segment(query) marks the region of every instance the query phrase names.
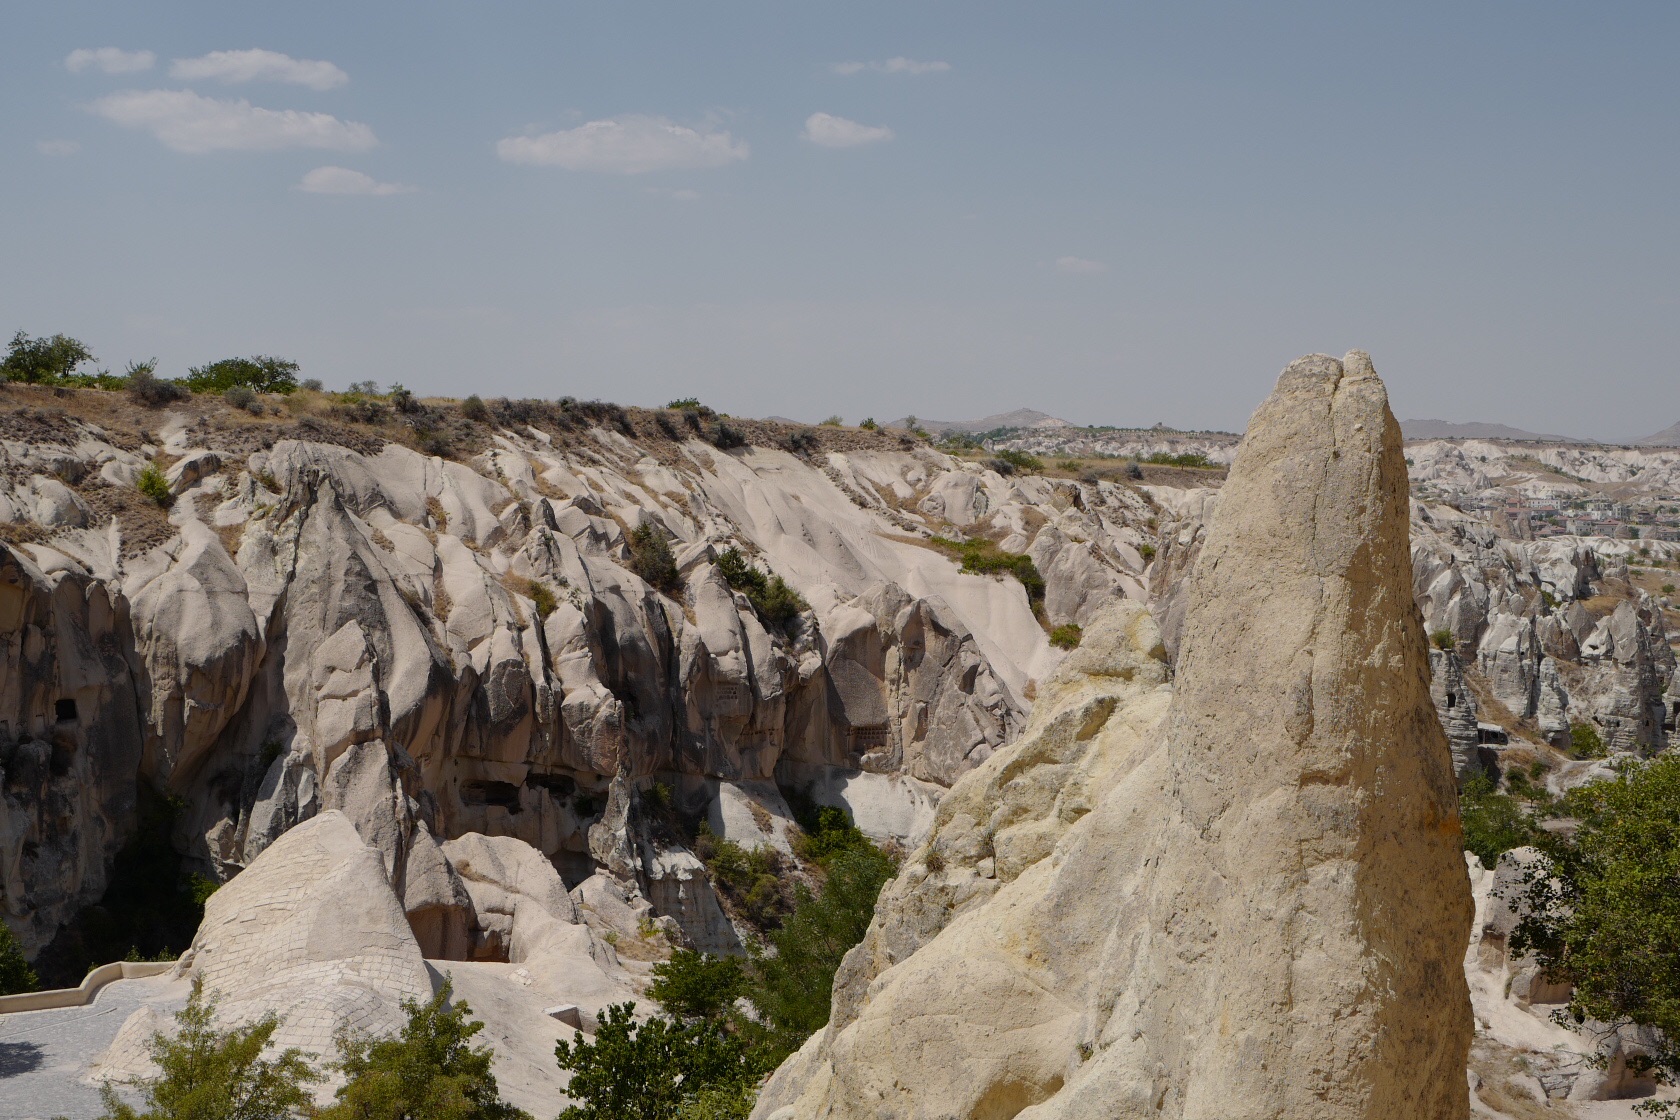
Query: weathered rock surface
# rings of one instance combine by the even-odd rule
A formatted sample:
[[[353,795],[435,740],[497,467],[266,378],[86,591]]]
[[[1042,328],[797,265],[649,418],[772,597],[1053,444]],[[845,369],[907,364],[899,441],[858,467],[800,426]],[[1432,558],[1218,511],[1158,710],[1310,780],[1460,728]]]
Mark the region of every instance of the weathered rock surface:
[[[1462,967],[1472,908],[1461,859],[1450,753],[1431,704],[1424,630],[1410,592],[1405,471],[1397,426],[1366,356],[1297,361],[1253,420],[1197,559],[1184,615],[1176,690],[1163,734],[1165,652],[1146,618],[1120,618],[1080,673],[1073,658],[1040,702],[1032,734],[953,787],[928,842],[882,899],[870,932],[837,978],[833,1022],[775,1074],[754,1112],[758,1118],[939,1117],[1467,1117],[1464,1069],[1472,1029]]]

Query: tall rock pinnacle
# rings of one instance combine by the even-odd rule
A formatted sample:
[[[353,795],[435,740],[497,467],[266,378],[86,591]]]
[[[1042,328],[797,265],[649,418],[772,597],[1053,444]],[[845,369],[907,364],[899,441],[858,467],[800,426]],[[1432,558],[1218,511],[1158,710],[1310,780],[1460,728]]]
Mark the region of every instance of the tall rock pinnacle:
[[[1146,670],[1161,653],[1152,623],[1132,604],[1120,604],[1106,645],[1080,651],[1043,686],[1027,734],[954,786],[927,842],[883,894],[872,928],[837,976],[834,1020],[771,1078],[753,1115],[761,1120],[1086,1120],[1465,1120],[1469,1110],[1465,1066],[1473,1027],[1462,962],[1472,923],[1449,749],[1429,698],[1427,643],[1411,590],[1406,475],[1399,429],[1368,356],[1355,351],[1341,361],[1317,354],[1292,363],[1252,420],[1222,493],[1190,586],[1174,686]],[[1021,867],[1021,822],[1029,822],[1036,861]]]
[[[1340,362],[1317,354],[1292,363],[1251,421],[1192,579],[1168,734],[1174,798],[1152,875],[1147,956],[1140,963],[1138,1024],[1147,1038],[1163,1118],[1445,1118],[1466,1116],[1465,1061],[1473,1026],[1461,966],[1473,910],[1463,862],[1449,749],[1431,705],[1426,639],[1411,592],[1407,480],[1399,429],[1367,354],[1355,350]]]

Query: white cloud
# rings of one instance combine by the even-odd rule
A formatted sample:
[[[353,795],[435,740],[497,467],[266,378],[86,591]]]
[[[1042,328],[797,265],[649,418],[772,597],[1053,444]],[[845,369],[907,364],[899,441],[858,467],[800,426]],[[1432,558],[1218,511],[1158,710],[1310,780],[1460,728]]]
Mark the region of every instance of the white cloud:
[[[834,64],[831,69],[834,73],[844,76],[851,76],[867,70],[881,73],[917,76],[947,72],[952,68],[949,63],[942,61],[920,61],[900,56],[881,62],[863,62],[853,61]]]
[[[869,126],[841,117],[819,112],[811,115],[805,123],[804,138],[821,146],[833,148],[854,147],[893,139],[895,134],[890,128]]]
[[[376,146],[377,140],[369,125],[341,120],[325,113],[262,109],[244,100],[224,100],[205,97],[187,90],[124,91],[99,99],[88,106],[91,112],[123,127],[143,129],[173,150],[189,153],[238,150],[249,151],[301,148],[358,151]]]
[[[418,188],[402,184],[380,182],[362,172],[337,166],[322,166],[305,174],[297,187],[307,193],[338,195],[373,196],[388,196],[413,192]]]
[[[36,147],[41,154],[52,157],[61,157],[73,155],[79,151],[81,146],[77,141],[65,139],[47,140],[37,142]]]
[[[1075,275],[1093,275],[1106,273],[1109,267],[1103,262],[1072,256],[1062,256],[1055,261],[1055,267],[1060,273]]]
[[[155,63],[155,54],[150,51],[127,52],[115,47],[106,47],[95,49],[75,49],[65,58],[65,66],[71,73],[79,73],[91,67],[108,74],[122,74],[138,72],[150,69]]]
[[[294,59],[282,53],[259,49],[212,52],[197,58],[173,60],[169,76],[183,80],[216,80],[228,84],[252,81],[271,81],[295,84],[322,91],[347,83],[350,77],[331,62]]]
[[[749,157],[748,143],[736,140],[726,131],[696,130],[657,116],[626,115],[587,123],[575,128],[531,136],[505,138],[497,143],[497,153],[505,162],[609,173],[632,174],[664,170],[720,167]]]

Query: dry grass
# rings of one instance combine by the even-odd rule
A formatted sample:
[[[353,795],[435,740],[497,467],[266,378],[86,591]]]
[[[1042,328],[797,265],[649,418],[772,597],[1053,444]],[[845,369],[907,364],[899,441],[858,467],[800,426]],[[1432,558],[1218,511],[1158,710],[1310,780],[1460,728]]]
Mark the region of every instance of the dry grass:
[[[0,542],[14,546],[44,542],[48,535],[42,526],[29,522],[0,522]]]
[[[452,609],[452,600],[444,586],[441,569],[434,572],[433,583],[433,612],[440,621],[446,621]]]
[[[1561,1100],[1542,1102],[1535,1099],[1530,1090],[1516,1079],[1526,1072],[1522,1057],[1517,1051],[1485,1037],[1478,1037],[1472,1047],[1469,1066],[1482,1080],[1475,1094],[1483,1104],[1511,1120],[1572,1120],[1578,1115],[1572,1106]]]
[[[373,528],[370,538],[375,544],[388,553],[395,553],[396,547],[389,537],[377,528]]]
[[[436,496],[428,496],[426,503],[427,512],[431,522],[431,526],[440,532],[447,532],[449,522],[448,515],[441,502]]]
[[[223,545],[230,557],[236,557],[243,542],[245,524],[237,525],[223,525],[215,526],[215,530]]]

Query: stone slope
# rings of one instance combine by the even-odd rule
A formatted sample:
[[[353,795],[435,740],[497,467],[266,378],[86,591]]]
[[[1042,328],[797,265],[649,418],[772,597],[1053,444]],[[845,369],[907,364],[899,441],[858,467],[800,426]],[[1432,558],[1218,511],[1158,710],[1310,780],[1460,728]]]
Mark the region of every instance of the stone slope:
[[[615,423],[611,410],[500,402],[477,455],[455,462],[309,420],[265,427],[211,399],[154,411],[106,410],[98,423],[19,404],[58,397],[12,386],[1,397],[0,438],[0,652],[10,670],[0,688],[6,916],[33,953],[79,907],[98,899],[112,854],[132,833],[138,785],[182,799],[177,843],[205,874],[229,879],[294,825],[327,808],[345,811],[400,885],[421,831],[441,841],[470,832],[520,837],[549,857],[575,886],[600,870],[682,922],[693,943],[720,950],[737,945],[694,857],[646,824],[640,796],[656,782],[670,786],[680,810],[752,845],[784,834],[790,820],[780,789],[845,807],[876,838],[906,840],[925,826],[943,789],[1020,733],[1036,686],[1063,656],[1047,642],[1046,624],[1087,622],[1116,593],[1143,599],[1149,500],[1126,485],[1005,476],[891,437],[827,430],[721,450],[675,413]],[[1039,563],[1048,587],[1041,622],[1016,580],[961,572],[931,537],[985,535]],[[729,546],[787,580],[811,606],[784,629],[765,622],[715,564]],[[636,574],[628,536],[642,525],[669,542],[682,578],[662,591]],[[168,465],[173,508],[129,509],[136,477],[155,456]],[[723,807],[754,798],[773,823]]]
[[[930,840],[883,896],[870,932],[837,977],[833,1021],[775,1074],[753,1114],[761,1120],[987,1117],[1417,1117],[1446,1120],[1469,1114],[1463,1071],[1472,1027],[1461,963],[1471,921],[1448,748],[1428,698],[1428,666],[1421,620],[1410,596],[1405,481],[1398,429],[1366,356],[1314,357],[1293,364],[1252,422],[1192,577],[1169,715],[1164,650],[1148,617],[1122,606],[1082,665],[1071,660],[1047,688],[1029,736],[954,786]]]

